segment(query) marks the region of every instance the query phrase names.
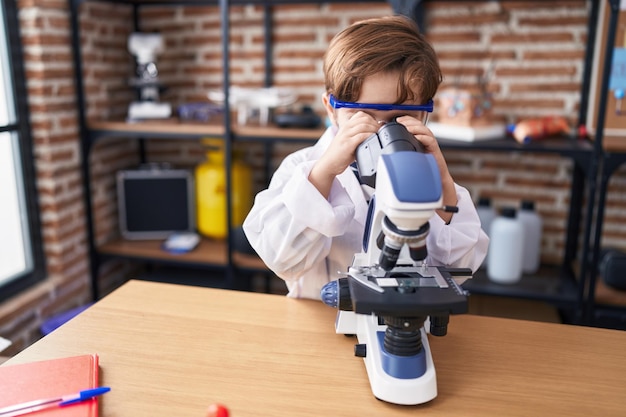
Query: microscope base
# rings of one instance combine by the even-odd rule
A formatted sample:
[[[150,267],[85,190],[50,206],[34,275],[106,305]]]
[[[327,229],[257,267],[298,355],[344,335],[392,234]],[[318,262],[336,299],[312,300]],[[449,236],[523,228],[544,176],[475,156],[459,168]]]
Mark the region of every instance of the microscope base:
[[[365,346],[366,351],[364,361],[373,394],[378,399],[392,403],[403,405],[414,405],[428,402],[437,396],[436,374],[425,328],[420,329],[421,335],[423,352],[417,357],[402,357],[385,353],[381,342],[382,338],[380,332],[384,333],[387,326],[378,324],[378,317],[374,315],[357,314],[350,311],[339,311],[336,323],[336,332],[344,334],[355,334],[361,346]],[[398,377],[390,375],[395,369],[414,373],[413,377],[405,375]]]

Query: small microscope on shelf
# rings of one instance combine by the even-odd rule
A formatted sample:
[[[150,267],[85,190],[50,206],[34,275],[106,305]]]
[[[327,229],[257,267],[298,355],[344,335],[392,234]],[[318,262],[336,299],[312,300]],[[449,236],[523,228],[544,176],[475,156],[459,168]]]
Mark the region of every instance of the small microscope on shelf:
[[[434,337],[446,335],[450,314],[466,314],[468,307],[468,294],[460,286],[464,280],[471,278],[472,270],[464,268],[431,267],[424,263],[427,255],[426,238],[429,232],[429,220],[438,208],[453,212],[459,208],[442,206],[442,186],[438,167],[433,155],[424,153],[421,143],[400,124],[393,122],[387,124],[360,145],[356,152],[357,165],[362,183],[375,187],[375,193],[370,203],[363,243],[363,252],[356,254],[346,276],[330,282],[322,288],[321,296],[323,303],[339,309],[335,327],[337,333],[356,335],[358,339],[354,354],[358,357],[363,357],[372,391],[376,398],[395,404],[414,405],[430,401],[437,396],[436,377],[426,327]]]
[[[152,119],[162,119],[170,117],[172,112],[171,105],[167,103],[160,102],[160,95],[164,88],[158,77],[158,70],[156,64],[156,57],[164,50],[163,39],[159,33],[149,33],[133,32],[128,39],[128,51],[135,56],[136,64],[135,77],[130,79],[130,85],[137,90],[137,100],[131,103],[128,110],[128,121]]]

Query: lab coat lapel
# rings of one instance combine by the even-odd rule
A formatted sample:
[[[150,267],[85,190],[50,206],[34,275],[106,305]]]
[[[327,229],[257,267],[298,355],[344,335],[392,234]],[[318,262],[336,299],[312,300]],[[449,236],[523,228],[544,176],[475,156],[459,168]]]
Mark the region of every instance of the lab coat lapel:
[[[350,197],[351,201],[354,203],[355,209],[355,221],[364,226],[365,226],[368,207],[368,201],[365,197],[364,193],[358,180],[350,168],[341,173],[337,178]]]

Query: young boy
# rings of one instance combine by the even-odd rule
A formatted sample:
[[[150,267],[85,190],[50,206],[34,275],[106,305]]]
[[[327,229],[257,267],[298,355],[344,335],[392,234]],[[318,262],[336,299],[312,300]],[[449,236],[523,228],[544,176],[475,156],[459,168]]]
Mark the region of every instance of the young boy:
[[[442,181],[443,205],[458,206],[458,213],[438,211],[430,220],[430,232],[427,238],[428,265],[438,266],[467,267],[477,271],[487,252],[488,238],[482,231],[479,219],[468,191],[455,184],[436,140],[426,125],[428,113],[424,104],[433,98],[442,79],[436,54],[411,20],[400,15],[357,22],[339,33],[331,42],[324,58],[325,91],[322,100],[332,124],[314,146],[297,151],[285,158],[273,176],[269,188],[259,193],[243,227],[250,244],[273,272],[286,281],[290,297],[319,299],[322,286],[348,269],[355,254],[361,252],[369,200],[350,166],[354,161],[357,146],[394,118],[411,132],[437,160]]]

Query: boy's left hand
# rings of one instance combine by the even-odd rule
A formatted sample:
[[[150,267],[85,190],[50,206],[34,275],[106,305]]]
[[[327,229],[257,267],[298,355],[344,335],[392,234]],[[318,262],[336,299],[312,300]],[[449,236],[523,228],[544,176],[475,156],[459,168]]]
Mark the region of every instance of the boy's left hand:
[[[431,153],[435,158],[439,167],[440,172],[443,182],[450,176],[445,159],[438,144],[438,143],[433,134],[422,122],[417,119],[410,116],[401,116],[396,119],[398,123],[400,123],[406,127],[408,131],[416,137],[425,148],[427,153]]]
[[[401,116],[395,120],[405,126],[410,133],[414,135],[417,140],[424,146],[427,153],[431,153],[434,156],[437,163],[442,181],[443,195],[443,204],[453,206],[457,205],[456,191],[454,185],[454,181],[448,169],[445,159],[436,139],[431,131],[419,120],[410,116]],[[451,220],[452,214],[439,210],[438,214],[447,224]]]

